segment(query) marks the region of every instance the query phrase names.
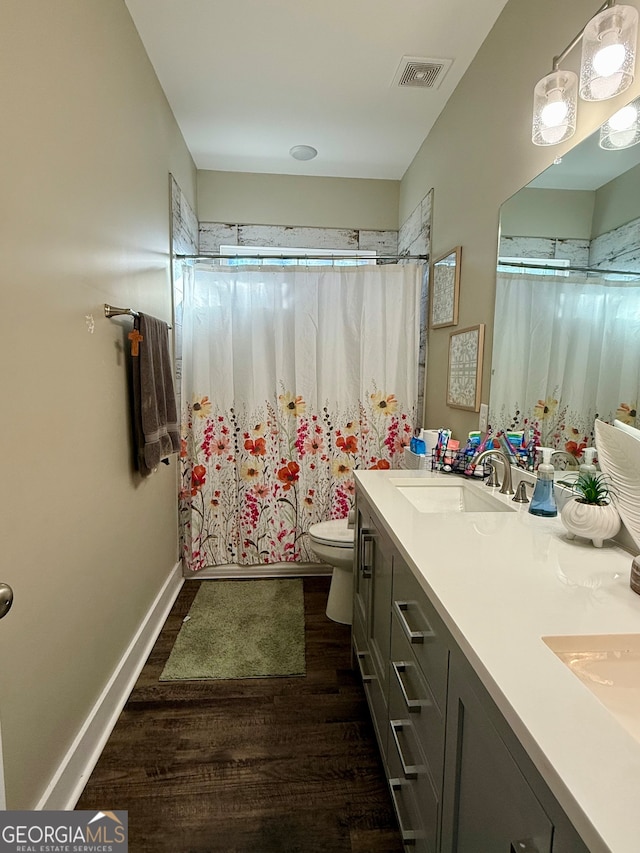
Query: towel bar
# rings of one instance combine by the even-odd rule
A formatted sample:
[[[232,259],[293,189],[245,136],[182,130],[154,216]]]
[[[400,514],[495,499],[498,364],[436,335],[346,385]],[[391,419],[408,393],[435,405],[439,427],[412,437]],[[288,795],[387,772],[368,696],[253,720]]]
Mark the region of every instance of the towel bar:
[[[121,308],[104,303],[104,311],[105,317],[110,319],[117,316],[126,315],[138,318],[140,313],[130,308]],[[168,329],[172,329],[172,325],[168,324]]]

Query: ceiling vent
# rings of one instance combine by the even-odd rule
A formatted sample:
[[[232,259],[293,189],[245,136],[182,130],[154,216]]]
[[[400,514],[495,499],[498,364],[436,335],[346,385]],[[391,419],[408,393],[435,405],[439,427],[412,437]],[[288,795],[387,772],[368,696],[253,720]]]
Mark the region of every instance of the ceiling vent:
[[[438,89],[447,71],[453,62],[449,59],[438,59],[404,56],[394,78],[393,84],[402,87],[411,87],[429,89]]]

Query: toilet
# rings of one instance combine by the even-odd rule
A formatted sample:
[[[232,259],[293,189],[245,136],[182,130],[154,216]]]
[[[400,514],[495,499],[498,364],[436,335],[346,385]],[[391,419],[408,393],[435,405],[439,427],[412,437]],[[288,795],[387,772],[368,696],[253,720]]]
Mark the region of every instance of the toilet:
[[[348,518],[326,521],[311,525],[309,529],[310,545],[312,551],[320,561],[333,566],[333,573],[326,610],[327,617],[333,621],[348,625],[352,625],[353,577],[354,543],[355,529],[348,526]]]

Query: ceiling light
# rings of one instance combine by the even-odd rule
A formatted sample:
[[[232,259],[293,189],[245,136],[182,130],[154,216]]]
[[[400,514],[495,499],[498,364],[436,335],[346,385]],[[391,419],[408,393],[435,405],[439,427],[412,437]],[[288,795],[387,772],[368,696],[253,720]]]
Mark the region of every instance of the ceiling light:
[[[599,146],[607,150],[618,150],[630,147],[640,142],[640,97],[618,111],[603,124],[600,130]]]
[[[577,44],[582,40],[582,56],[579,91],[580,97],[585,100],[606,100],[623,92],[633,82],[638,24],[638,11],[632,6],[616,5],[615,0],[607,0],[594,16],[563,51],[553,59],[552,72],[541,79],[535,86],[534,97],[532,140],[534,144],[544,146],[557,144],[570,138],[575,131],[577,106],[578,78],[574,73],[560,69],[559,65]]]
[[[317,156],[318,152],[314,147],[306,145],[296,145],[291,148],[289,152],[293,158],[302,161],[311,160]]]

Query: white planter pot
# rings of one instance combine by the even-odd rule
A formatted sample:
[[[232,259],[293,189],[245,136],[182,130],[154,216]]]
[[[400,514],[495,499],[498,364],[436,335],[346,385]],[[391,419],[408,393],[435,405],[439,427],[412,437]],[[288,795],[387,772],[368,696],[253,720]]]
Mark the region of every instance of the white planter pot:
[[[595,547],[602,547],[603,541],[616,535],[620,529],[621,521],[617,510],[613,504],[597,505],[583,503],[578,497],[572,497],[564,506],[561,512],[561,519],[568,532],[566,537],[571,539],[577,536],[591,539]]]

